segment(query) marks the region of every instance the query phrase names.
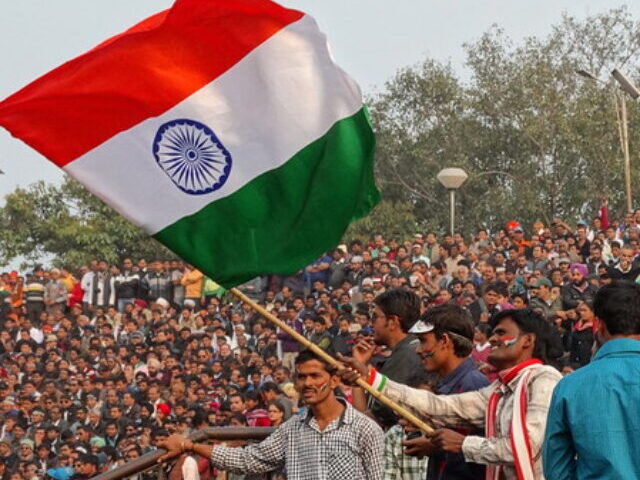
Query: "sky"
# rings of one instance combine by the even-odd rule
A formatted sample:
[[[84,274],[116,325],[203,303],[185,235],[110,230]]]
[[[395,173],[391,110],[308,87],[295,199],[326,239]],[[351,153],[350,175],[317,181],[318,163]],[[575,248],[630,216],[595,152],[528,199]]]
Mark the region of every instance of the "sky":
[[[428,57],[450,63],[464,77],[464,43],[476,40],[495,23],[515,42],[527,36],[545,36],[564,13],[580,18],[626,4],[635,18],[640,19],[640,2],[604,0],[395,0],[285,0],[283,4],[314,16],[328,37],[335,60],[362,86],[364,93],[378,92],[399,68],[415,64]],[[0,100],[46,72],[84,52],[105,39],[131,26],[146,17],[171,5],[171,0],[22,0],[1,2],[0,11]],[[19,186],[24,187],[36,181],[61,182],[62,174],[55,166],[0,128],[0,168],[4,173],[0,178],[0,199]]]

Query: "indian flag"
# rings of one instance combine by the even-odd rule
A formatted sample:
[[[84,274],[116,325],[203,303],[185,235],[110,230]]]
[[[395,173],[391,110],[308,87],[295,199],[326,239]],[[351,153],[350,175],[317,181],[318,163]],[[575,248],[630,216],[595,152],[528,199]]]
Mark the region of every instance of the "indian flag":
[[[0,124],[74,177],[105,202],[226,288],[265,273],[291,274],[337,244],[351,220],[366,215],[379,199],[373,176],[374,137],[358,85],[334,63],[324,36],[310,16],[265,0],[179,0],[171,7],[53,70],[0,103]]]

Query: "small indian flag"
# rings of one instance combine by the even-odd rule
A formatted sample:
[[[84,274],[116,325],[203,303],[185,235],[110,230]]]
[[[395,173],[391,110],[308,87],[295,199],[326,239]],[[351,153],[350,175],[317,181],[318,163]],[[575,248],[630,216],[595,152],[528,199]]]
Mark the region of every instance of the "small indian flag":
[[[358,86],[334,63],[325,38],[311,17],[266,0],[178,0],[171,9],[161,12],[38,79],[0,103],[0,124],[67,172],[113,208],[227,288],[264,273],[291,274],[337,244],[351,220],[366,215],[379,199],[373,176],[374,137]]]

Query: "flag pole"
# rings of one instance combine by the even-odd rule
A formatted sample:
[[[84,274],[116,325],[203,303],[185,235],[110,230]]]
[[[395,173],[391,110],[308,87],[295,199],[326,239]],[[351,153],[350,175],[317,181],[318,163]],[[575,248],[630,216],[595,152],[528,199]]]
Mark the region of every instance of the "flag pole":
[[[243,302],[249,305],[252,309],[287,333],[299,343],[317,355],[332,366],[339,367],[343,366],[340,362],[332,357],[314,343],[310,341],[287,324],[256,303],[236,288],[231,288],[230,292]],[[408,410],[404,408],[375,389],[362,378],[359,378],[356,383],[383,404],[396,412],[396,413],[410,422],[428,435],[432,434],[435,431],[428,425]]]

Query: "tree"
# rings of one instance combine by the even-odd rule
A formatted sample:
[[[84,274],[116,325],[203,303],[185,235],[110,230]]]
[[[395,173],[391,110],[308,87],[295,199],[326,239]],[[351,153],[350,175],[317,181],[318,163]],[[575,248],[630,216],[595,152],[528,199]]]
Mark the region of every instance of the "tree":
[[[357,238],[361,240],[366,241],[370,239],[372,234],[377,233],[384,235],[387,238],[404,238],[416,232],[418,227],[412,205],[405,202],[398,202],[382,201],[376,206],[368,216],[364,218],[352,223],[345,234],[345,238],[352,240]]]
[[[51,256],[54,264],[76,267],[96,258],[101,258],[111,262],[117,262],[128,256],[136,258],[175,258],[174,254],[122,217],[75,181],[67,177],[61,186],[56,186],[39,182],[24,189],[20,188],[5,197],[6,204],[0,210],[0,261],[5,264],[17,257],[25,257],[25,266]]]
[[[548,222],[558,216],[568,219],[587,218],[595,213],[601,196],[608,195],[615,210],[622,211],[624,195],[621,154],[612,98],[615,87],[606,88],[577,76],[575,70],[586,69],[604,77],[616,66],[624,65],[626,72],[636,72],[640,63],[640,27],[623,7],[579,21],[566,15],[545,39],[529,38],[517,46],[496,26],[466,48],[470,80],[462,83],[450,66],[428,58],[423,63],[402,70],[386,84],[382,92],[372,97],[371,108],[378,139],[377,176],[384,199],[409,203],[418,221],[444,231],[448,221],[448,198],[436,179],[437,172],[443,167],[462,167],[471,176],[460,191],[457,223],[465,232],[480,227],[501,227],[509,220],[516,219],[529,225],[538,219]],[[638,107],[630,103],[631,148],[639,144]],[[635,177],[635,192],[640,184]]]

